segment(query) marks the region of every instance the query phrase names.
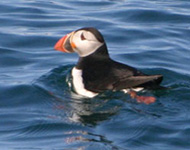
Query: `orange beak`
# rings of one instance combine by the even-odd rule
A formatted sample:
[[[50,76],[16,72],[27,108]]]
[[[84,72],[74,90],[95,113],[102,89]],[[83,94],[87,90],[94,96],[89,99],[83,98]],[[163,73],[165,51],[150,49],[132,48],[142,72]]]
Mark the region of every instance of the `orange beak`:
[[[71,36],[73,32],[71,33],[66,35],[60,39],[59,39],[57,43],[55,44],[54,49],[62,52],[70,53],[74,52],[73,47],[71,46],[73,46],[71,42],[70,44],[70,36]]]

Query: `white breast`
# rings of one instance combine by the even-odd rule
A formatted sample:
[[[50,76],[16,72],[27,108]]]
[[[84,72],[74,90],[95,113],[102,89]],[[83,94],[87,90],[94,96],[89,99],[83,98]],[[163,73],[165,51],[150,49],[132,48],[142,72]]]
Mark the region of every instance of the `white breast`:
[[[97,93],[96,93],[86,90],[84,86],[82,75],[82,70],[76,69],[75,66],[72,70],[73,84],[75,90],[77,94],[87,97],[90,97],[91,98],[99,94]]]

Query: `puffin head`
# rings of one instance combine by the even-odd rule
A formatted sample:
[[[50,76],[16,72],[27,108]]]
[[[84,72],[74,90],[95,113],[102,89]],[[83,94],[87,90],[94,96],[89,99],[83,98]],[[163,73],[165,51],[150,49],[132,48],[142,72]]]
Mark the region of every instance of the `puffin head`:
[[[82,28],[72,32],[68,34],[63,37],[55,44],[54,48],[59,51],[70,53],[75,52],[81,57],[85,57],[93,53],[104,44],[105,44],[104,39],[100,32],[96,29],[91,27]]]

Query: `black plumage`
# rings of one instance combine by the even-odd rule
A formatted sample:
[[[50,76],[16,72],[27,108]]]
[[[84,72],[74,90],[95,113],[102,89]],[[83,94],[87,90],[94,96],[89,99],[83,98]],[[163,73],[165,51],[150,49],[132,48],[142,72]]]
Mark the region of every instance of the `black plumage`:
[[[88,56],[84,57],[80,57],[78,62],[76,66],[77,69],[81,69],[83,73],[82,75],[85,88],[90,91],[97,92],[102,92],[106,90],[111,90],[115,91],[125,89],[133,88],[142,87],[146,89],[158,89],[163,88],[163,87],[159,85],[164,77],[161,75],[147,75],[136,69],[127,65],[117,62],[111,59],[109,56],[106,44],[104,43],[103,45],[92,54]]]

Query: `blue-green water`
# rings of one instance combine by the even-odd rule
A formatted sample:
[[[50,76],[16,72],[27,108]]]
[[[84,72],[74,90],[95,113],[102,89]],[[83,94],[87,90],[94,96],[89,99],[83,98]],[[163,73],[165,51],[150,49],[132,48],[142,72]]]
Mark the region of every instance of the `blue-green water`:
[[[49,1],[43,0],[1,0],[0,5],[0,149],[3,150],[154,150],[190,150],[190,144],[190,45],[190,0],[146,0],[142,1],[138,0],[100,0],[96,1],[86,0],[53,0]],[[116,60],[127,64],[137,68],[144,72],[151,74],[164,74],[164,80],[162,85],[171,88],[164,91],[157,91],[142,93],[144,95],[155,96],[157,99],[156,103],[149,105],[141,104],[137,103],[128,96],[120,92],[113,93],[107,92],[93,99],[81,99],[74,94],[68,84],[70,71],[77,61],[78,57],[76,54],[65,54],[54,50],[53,47],[57,40],[64,35],[72,31],[85,26],[92,26],[98,28],[104,36],[108,46],[111,57]]]

